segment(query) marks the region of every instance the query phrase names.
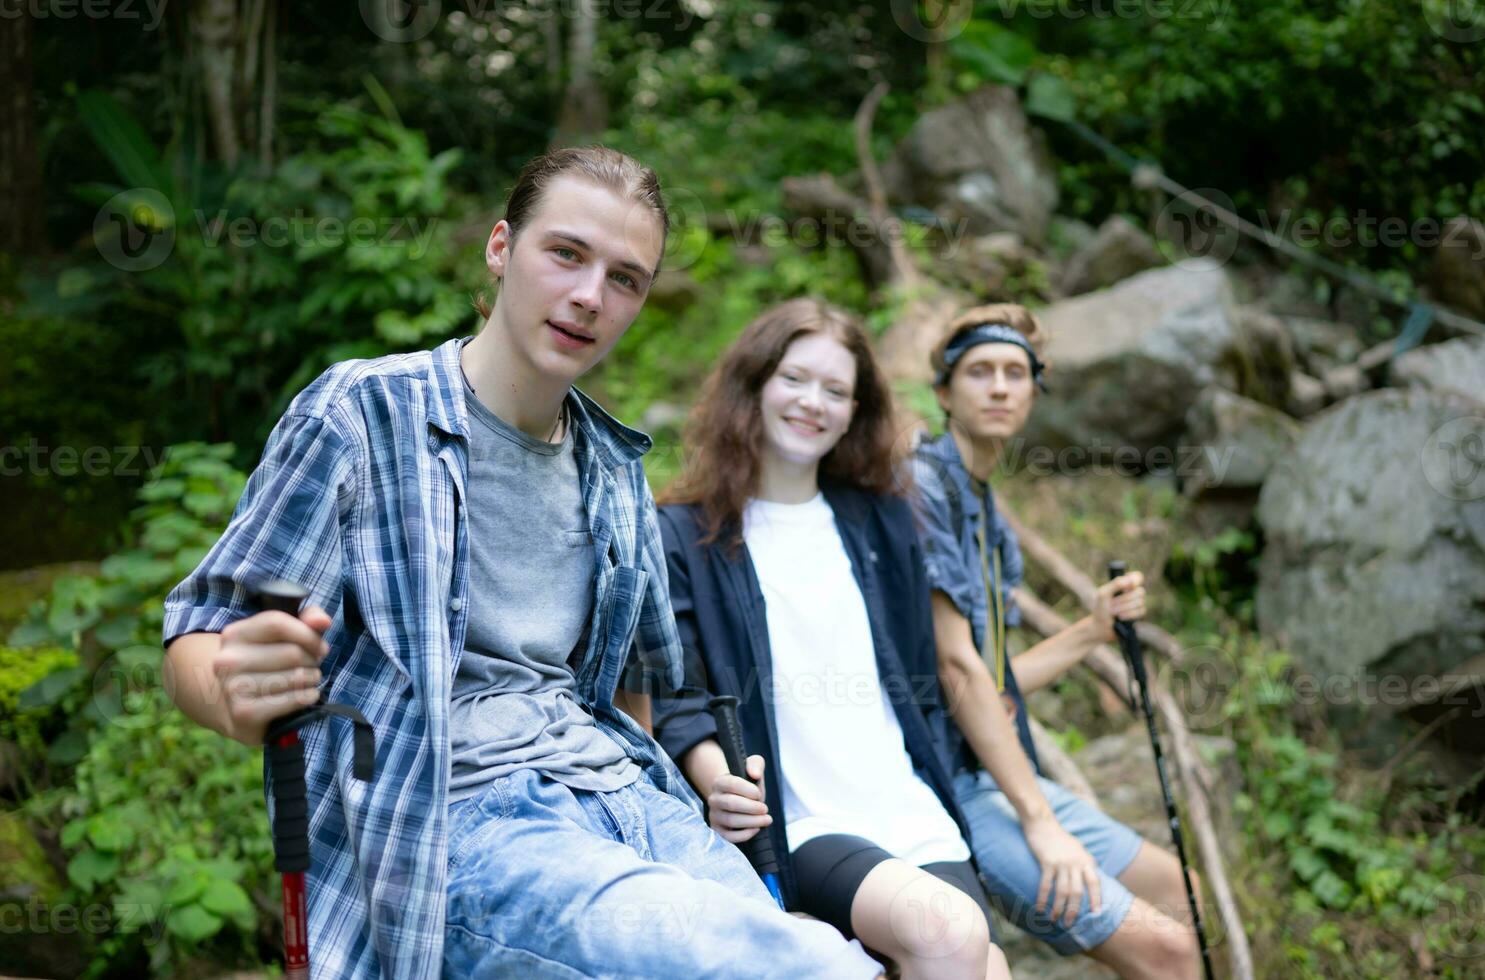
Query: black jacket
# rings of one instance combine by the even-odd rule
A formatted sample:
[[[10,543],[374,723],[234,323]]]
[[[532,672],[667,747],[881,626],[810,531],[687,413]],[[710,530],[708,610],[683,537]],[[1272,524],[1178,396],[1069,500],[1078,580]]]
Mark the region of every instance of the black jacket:
[[[731,554],[724,543],[701,544],[700,510],[688,504],[660,508],[659,522],[667,560],[673,608],[686,659],[686,683],[681,691],[653,698],[655,736],[674,760],[717,732],[706,705],[712,695],[736,695],[747,752],[766,758],[766,803],[774,819],[770,827],[786,904],[795,908],[798,892],[786,840],[776,728],[771,698],[771,657],[763,595],[746,546]],[[940,691],[929,591],[910,506],[904,499],[872,495],[848,487],[826,485],[822,489],[831,509],[867,608],[883,692],[893,704],[915,769],[937,795],[968,841],[968,827],[955,801],[946,754],[947,720]]]

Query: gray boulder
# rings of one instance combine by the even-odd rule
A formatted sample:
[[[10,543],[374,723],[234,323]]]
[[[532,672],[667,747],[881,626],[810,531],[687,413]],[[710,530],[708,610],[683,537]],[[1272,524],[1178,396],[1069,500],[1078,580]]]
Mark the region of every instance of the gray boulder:
[[[1187,438],[1200,452],[1189,454],[1191,465],[1183,474],[1186,494],[1194,497],[1211,490],[1240,491],[1257,491],[1267,477],[1277,459],[1284,455],[1300,437],[1300,425],[1284,413],[1218,387],[1206,388],[1187,414]]]
[[[1319,318],[1298,316],[1286,316],[1281,319],[1291,337],[1300,367],[1307,373],[1317,378],[1323,377],[1329,371],[1354,362],[1364,349],[1354,327]]]
[[[1066,264],[1061,281],[1062,291],[1068,295],[1076,295],[1108,286],[1145,270],[1165,265],[1165,261],[1152,238],[1122,215],[1115,214],[1105,221],[1092,240],[1073,254]]]
[[[1485,651],[1485,413],[1479,403],[1448,392],[1389,389],[1360,394],[1312,418],[1295,446],[1277,462],[1262,488],[1257,515],[1267,538],[1260,565],[1257,613],[1261,631],[1287,648],[1316,679],[1344,681],[1340,700],[1363,707],[1402,708],[1416,696],[1367,689],[1367,676],[1396,675],[1406,684],[1425,683]]]
[[[1477,400],[1485,401],[1485,337],[1466,337],[1409,350],[1394,360],[1391,366],[1391,380],[1395,385],[1443,391],[1454,391]]]
[[[1096,458],[1137,456],[1149,463],[1158,447],[1168,462],[1180,442],[1186,414],[1204,388],[1215,385],[1241,391],[1244,374],[1255,369],[1271,374],[1261,362],[1270,356],[1259,338],[1249,335],[1236,309],[1227,275],[1219,265],[1207,260],[1195,260],[1138,274],[1110,288],[1052,304],[1037,313],[1048,331],[1049,396],[1043,396],[1033,412],[1024,438],[1029,446],[1078,447]]]
[[[1290,376],[1289,385],[1289,397],[1285,408],[1289,414],[1298,418],[1304,418],[1314,414],[1322,409],[1326,403],[1327,391],[1322,381],[1300,371],[1293,371]]]
[[[1011,230],[1032,244],[1041,244],[1058,199],[1056,176],[1041,133],[1031,127],[1013,87],[989,84],[922,116],[882,167],[890,198],[901,204],[918,204],[932,209],[948,226],[975,235]]]

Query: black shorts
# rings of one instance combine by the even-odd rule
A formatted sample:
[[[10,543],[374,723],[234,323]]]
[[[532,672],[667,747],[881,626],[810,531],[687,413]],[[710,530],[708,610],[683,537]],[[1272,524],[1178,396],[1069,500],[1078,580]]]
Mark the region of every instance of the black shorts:
[[[850,913],[854,897],[863,880],[879,864],[894,856],[862,837],[842,834],[830,834],[811,839],[792,853],[801,910],[836,927],[848,938],[857,938],[851,926]],[[953,885],[974,900],[984,914],[992,941],[998,942],[994,921],[985,891],[972,864],[963,862],[939,862],[921,866],[923,870]]]

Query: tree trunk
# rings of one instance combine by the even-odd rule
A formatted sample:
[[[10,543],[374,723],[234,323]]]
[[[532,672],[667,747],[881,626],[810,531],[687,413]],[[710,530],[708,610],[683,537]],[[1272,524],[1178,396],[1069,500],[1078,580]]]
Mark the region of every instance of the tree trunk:
[[[239,132],[234,85],[237,75],[238,21],[235,0],[196,0],[192,29],[199,43],[197,51],[205,93],[210,126],[218,156],[228,168],[235,168],[241,156],[242,142]]]
[[[0,107],[0,198],[0,214],[7,216],[0,223],[0,252],[15,254],[35,254],[43,244],[43,213],[41,203],[41,184],[34,125],[33,88],[32,17],[23,14],[18,17],[0,17]]]
[[[274,162],[274,141],[276,122],[277,84],[276,57],[276,42],[277,0],[268,0],[267,17],[263,47],[263,78],[259,117],[258,154],[264,169],[271,169]]]
[[[568,82],[559,117],[559,124],[553,141],[556,146],[569,146],[591,141],[607,126],[607,108],[604,96],[593,72],[593,62],[596,48],[597,16],[594,3],[585,1],[575,4],[568,50],[567,64],[569,71]]]

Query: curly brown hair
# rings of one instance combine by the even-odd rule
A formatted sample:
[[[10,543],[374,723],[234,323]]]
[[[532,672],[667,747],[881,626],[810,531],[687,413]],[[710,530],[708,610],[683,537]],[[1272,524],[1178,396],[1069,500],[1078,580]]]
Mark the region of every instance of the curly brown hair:
[[[759,487],[764,434],[761,413],[761,391],[794,341],[808,334],[825,333],[840,342],[853,356],[856,372],[854,398],[857,404],[847,431],[820,463],[821,476],[873,493],[900,493],[894,435],[894,408],[891,390],[873,354],[866,332],[855,316],[824,302],[810,298],[799,298],[775,306],[757,317],[730,346],[706,381],[686,427],[687,461],[683,472],[662,496],[662,502],[700,505],[705,544],[724,539],[730,548],[742,542],[741,514]]]

